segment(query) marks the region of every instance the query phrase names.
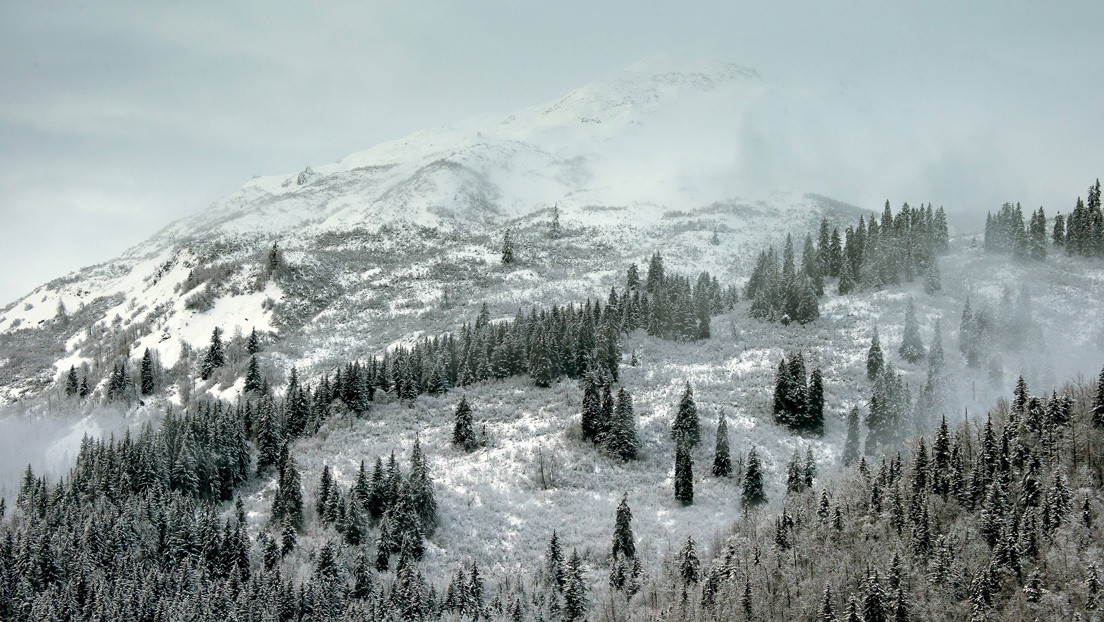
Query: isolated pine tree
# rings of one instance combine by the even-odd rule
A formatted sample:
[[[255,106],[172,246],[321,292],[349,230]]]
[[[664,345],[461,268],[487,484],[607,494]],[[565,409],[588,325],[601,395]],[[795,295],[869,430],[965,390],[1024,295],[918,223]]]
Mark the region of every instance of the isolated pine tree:
[[[71,366],[70,370],[66,373],[65,394],[68,397],[74,397],[78,395],[80,388],[77,372],[75,366]]]
[[[156,389],[155,385],[154,366],[153,357],[151,351],[147,348],[144,353],[141,364],[140,372],[141,394],[145,396],[152,395]]]
[[[457,405],[454,414],[454,426],[452,439],[452,443],[462,448],[467,451],[473,450],[477,445],[477,441],[473,425],[472,411],[465,396],[461,397],[460,401]]]
[[[910,298],[906,313],[903,340],[898,352],[907,361],[914,364],[922,360],[925,354],[925,348],[920,337],[919,328],[913,301]]]
[[[208,380],[216,369],[225,365],[225,358],[224,349],[221,338],[221,329],[217,327],[212,331],[211,341],[201,365],[200,375],[202,380]]]
[[[677,442],[684,442],[689,450],[697,446],[700,440],[699,420],[691,386],[687,380],[685,387],[672,428],[672,438]]]
[[[674,490],[675,498],[684,506],[693,504],[694,493],[693,488],[693,463],[687,443],[681,437],[676,443],[676,450],[674,480]]]
[[[550,224],[549,235],[552,239],[557,239],[562,236],[562,232],[560,220],[560,215],[558,207],[558,204],[553,204],[552,213]]]
[[[515,260],[514,251],[514,246],[510,230],[508,228],[504,233],[501,251],[501,263],[506,266],[513,264]]]
[[[875,328],[870,347],[868,350],[866,365],[868,379],[874,381],[881,375],[884,368],[884,356],[880,344],[879,334],[877,328]]]
[[[732,471],[732,467],[726,419],[722,412],[719,417],[717,429],[715,454],[712,469],[713,475],[717,477],[726,477],[730,475]]]
[[[754,507],[766,503],[767,499],[764,490],[762,466],[756,448],[753,446],[748,455],[741,500],[745,507]]]
[[[632,514],[627,501],[627,494],[626,492],[617,509],[612,546],[610,556],[611,560],[619,557],[632,558],[636,555],[635,543],[631,525]]]

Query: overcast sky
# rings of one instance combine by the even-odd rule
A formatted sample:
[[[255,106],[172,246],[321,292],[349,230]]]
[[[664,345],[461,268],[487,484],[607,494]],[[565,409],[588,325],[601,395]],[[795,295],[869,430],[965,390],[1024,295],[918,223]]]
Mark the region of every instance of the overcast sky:
[[[877,209],[876,198],[935,202],[956,211],[992,209],[1005,200],[1066,211],[1104,167],[1104,3],[972,2],[694,2],[692,11],[669,2],[372,1],[311,3],[243,2],[67,2],[6,2],[0,30],[0,305],[69,270],[109,259],[169,223],[233,191],[254,174],[278,174],[321,164],[424,127],[446,126],[473,116],[498,115],[564,95],[572,89],[655,53],[710,56],[753,67],[771,84],[809,100],[829,101],[822,116],[803,114],[793,124],[810,139],[776,164],[779,176],[794,175],[805,189]]]

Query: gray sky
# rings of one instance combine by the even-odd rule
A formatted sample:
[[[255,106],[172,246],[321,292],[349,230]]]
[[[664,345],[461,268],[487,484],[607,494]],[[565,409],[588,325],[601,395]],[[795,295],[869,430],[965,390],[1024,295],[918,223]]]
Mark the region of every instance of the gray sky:
[[[8,2],[0,28],[0,305],[52,277],[111,258],[170,222],[232,191],[254,174],[277,174],[325,163],[421,128],[448,125],[472,116],[503,114],[564,95],[573,88],[653,54],[667,52],[715,57],[753,67],[770,83],[806,103],[792,113],[779,112],[790,138],[764,155],[762,166],[780,178],[777,183],[876,208],[881,201],[930,201],[954,211],[985,211],[1006,200],[1066,211],[1104,167],[1104,3],[972,2],[694,2],[692,11],[664,2],[375,1],[310,3],[242,2],[42,2]]]

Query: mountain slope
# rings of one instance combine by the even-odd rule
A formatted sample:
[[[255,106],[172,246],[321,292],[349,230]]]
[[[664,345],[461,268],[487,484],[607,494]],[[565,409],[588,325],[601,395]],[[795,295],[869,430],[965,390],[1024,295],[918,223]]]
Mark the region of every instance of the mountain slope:
[[[783,231],[803,232],[824,216],[850,220],[857,210],[798,192],[770,192],[757,197],[739,159],[739,142],[767,88],[753,71],[713,60],[681,63],[655,58],[585,86],[556,101],[492,121],[471,121],[450,129],[425,131],[349,156],[336,163],[283,176],[256,178],[199,214],[178,221],[115,260],[82,270],[42,286],[0,312],[0,336],[7,350],[21,353],[0,364],[0,380],[8,399],[33,394],[70,366],[84,364],[100,379],[116,357],[153,347],[166,367],[175,364],[184,345],[200,349],[217,325],[229,335],[254,328],[289,341],[314,332],[325,332],[329,341],[357,340],[340,354],[364,356],[407,334],[405,317],[437,312],[444,298],[459,306],[489,299],[503,310],[549,297],[564,302],[608,291],[609,275],[661,248],[683,271],[709,270],[729,282],[743,275],[746,259]],[[504,228],[514,229],[523,268],[509,275],[492,268]],[[264,278],[265,259],[274,242],[282,250],[290,276],[278,282]],[[541,241],[555,205],[568,235],[545,248]],[[325,361],[330,351],[308,346],[289,357],[304,365]],[[703,251],[700,242],[716,230],[722,244]],[[440,312],[439,327],[455,325],[457,315]]]

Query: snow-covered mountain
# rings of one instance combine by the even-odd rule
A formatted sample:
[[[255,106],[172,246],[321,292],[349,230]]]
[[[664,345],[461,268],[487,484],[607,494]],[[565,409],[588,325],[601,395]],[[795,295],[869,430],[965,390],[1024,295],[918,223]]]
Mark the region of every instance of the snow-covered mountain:
[[[675,268],[689,272],[706,269],[730,281],[746,276],[746,258],[786,231],[803,233],[824,215],[850,220],[855,209],[802,191],[759,191],[742,157],[742,145],[769,89],[754,71],[727,62],[660,59],[646,61],[575,90],[559,100],[525,109],[503,119],[469,121],[451,128],[421,131],[324,165],[285,175],[256,178],[199,214],[178,221],[115,260],[77,272],[40,287],[0,312],[0,330],[7,354],[0,364],[0,380],[8,399],[36,391],[72,365],[110,366],[112,358],[153,348],[167,367],[174,364],[184,344],[200,348],[217,325],[230,335],[255,328],[298,346],[286,353],[291,362],[306,365],[370,353],[411,333],[454,326],[458,314],[441,311],[445,298],[455,308],[486,299],[503,312],[537,301],[566,301],[606,292],[629,264],[661,249]],[[512,228],[519,241],[520,267],[507,273],[496,266],[497,247],[505,228]],[[266,255],[276,242],[295,277],[262,283]],[[568,235],[552,243],[543,234],[555,205]],[[429,313],[432,317],[415,328],[405,318]],[[716,229],[720,245],[702,244]]]
[[[67,469],[84,433],[104,435],[159,417],[165,401],[183,402],[183,391],[202,391],[229,399],[241,394],[246,363],[241,339],[231,339],[227,365],[209,381],[168,386],[151,403],[117,412],[102,400],[63,400],[57,379],[73,365],[101,383],[121,359],[134,366],[147,348],[188,383],[198,368],[194,351],[205,346],[216,326],[231,338],[254,329],[267,336],[259,359],[265,379],[282,388],[293,365],[309,383],[339,364],[377,354],[389,346],[457,329],[487,303],[493,317],[512,317],[519,308],[581,301],[623,287],[626,269],[660,250],[668,270],[693,275],[706,269],[727,285],[747,279],[754,255],[792,231],[799,241],[825,216],[842,230],[864,211],[813,193],[818,189],[764,190],[755,178],[747,144],[763,136],[759,121],[778,103],[769,86],[750,70],[726,63],[653,60],[606,77],[554,101],[506,117],[422,132],[298,173],[253,179],[200,214],[178,221],[118,258],[47,283],[0,312],[0,392],[5,400],[24,399],[56,419],[33,439],[23,418],[0,419],[19,441],[0,448],[0,493],[13,497],[21,465],[33,461],[37,472]],[[738,461],[754,446],[763,459],[768,497],[784,499],[786,462],[795,451],[813,450],[826,482],[839,465],[847,411],[869,400],[865,353],[876,326],[888,356],[914,390],[925,385],[926,366],[895,361],[907,306],[914,300],[924,343],[933,343],[939,323],[954,376],[949,399],[974,413],[1023,373],[1033,390],[1051,390],[1061,379],[1098,369],[1104,322],[1091,295],[1102,279],[1098,264],[1063,256],[1026,264],[982,253],[970,238],[955,237],[941,265],[943,289],[931,294],[915,281],[843,295],[829,282],[815,323],[785,326],[750,319],[746,300],[714,318],[711,339],[683,343],[627,334],[620,383],[632,394],[641,442],[640,459],[621,464],[579,438],[580,389],[567,379],[542,390],[523,377],[479,383],[463,388],[490,442],[475,452],[462,452],[450,444],[455,391],[401,401],[381,393],[366,418],[334,418],[292,447],[309,498],[325,466],[347,487],[362,460],[408,454],[417,437],[430,461],[437,487],[440,523],[428,546],[428,567],[441,572],[476,559],[495,571],[533,564],[553,529],[594,568],[604,567],[615,507],[629,491],[642,550],[651,561],[680,546],[688,533],[713,550],[739,508],[736,482],[704,475],[712,455],[708,441],[696,450],[695,504],[684,509],[672,497],[671,419],[686,382],[693,384],[705,439],[712,439],[721,416],[726,417]],[[780,357],[798,351],[825,376],[825,436],[806,439],[774,423],[771,411],[774,374]],[[1043,347],[1010,351],[987,369],[968,368],[957,352],[959,319],[966,299],[998,320],[1014,310],[1035,318]],[[249,480],[241,491],[252,527],[266,526],[277,482],[266,474]],[[498,253],[507,228],[514,238],[517,262],[503,267]],[[302,542],[304,561],[330,534],[312,527]],[[553,214],[558,212],[563,234],[550,236]]]

